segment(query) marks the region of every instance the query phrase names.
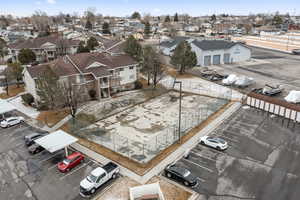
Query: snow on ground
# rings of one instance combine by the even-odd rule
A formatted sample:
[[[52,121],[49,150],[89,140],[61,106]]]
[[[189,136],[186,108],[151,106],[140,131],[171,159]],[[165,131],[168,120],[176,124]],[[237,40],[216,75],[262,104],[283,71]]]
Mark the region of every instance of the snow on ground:
[[[170,92],[133,107],[129,109],[100,121],[88,128],[92,129],[98,126],[102,130],[97,134],[84,134],[84,136],[95,142],[105,146],[124,155],[141,162],[147,162],[159,152],[175,142],[178,138],[177,132],[178,126],[179,98],[179,92]],[[227,102],[219,99],[198,95],[184,94],[182,100],[182,114],[181,127],[182,133],[198,125]]]
[[[37,118],[37,116],[38,116],[40,112],[33,108],[28,106],[25,106],[22,101],[21,97],[16,97],[18,98],[15,98],[9,101],[9,103],[10,103],[14,106],[15,106],[17,110],[32,118]]]
[[[4,87],[0,87],[0,94],[5,92],[5,91]]]
[[[150,140],[156,136],[164,133],[167,128],[174,126],[178,122],[179,96],[178,92],[171,92],[161,96],[154,99],[113,116],[103,120],[97,123],[100,127],[104,128],[109,132],[113,134],[118,134],[129,138],[137,141],[144,140]],[[208,112],[212,113],[216,111],[215,105],[219,100],[213,98],[195,95],[191,95],[189,96],[184,96],[182,100],[182,118],[193,113],[198,111],[202,108],[208,108]],[[177,98],[172,102],[172,97]]]

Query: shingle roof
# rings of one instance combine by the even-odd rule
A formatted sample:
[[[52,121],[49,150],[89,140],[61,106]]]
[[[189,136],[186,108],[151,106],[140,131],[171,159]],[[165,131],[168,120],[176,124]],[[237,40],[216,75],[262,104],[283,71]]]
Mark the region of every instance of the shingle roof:
[[[203,50],[211,50],[224,49],[228,49],[237,44],[239,43],[223,40],[202,40],[194,39],[187,37],[175,37],[174,39],[167,41],[162,42],[160,45],[167,48],[172,48],[170,47],[176,46],[181,42],[190,40],[193,44]]]
[[[176,37],[171,40],[164,41],[159,44],[164,47],[169,48],[174,47],[172,46],[177,45],[181,42],[189,39],[189,37]]]
[[[222,40],[194,40],[192,43],[198,47],[203,50],[211,50],[224,49],[228,49],[237,44],[238,43]]]
[[[71,46],[75,46],[79,45],[79,42],[81,41],[75,40],[62,39],[60,36],[56,35],[49,35],[51,36],[41,37],[40,37],[24,41],[19,43],[15,43],[11,45],[10,44],[10,48],[15,49],[22,49],[27,48],[32,49],[37,48],[41,48],[42,45],[48,42],[57,45],[63,42],[64,46],[70,47]]]
[[[106,53],[81,53],[79,54],[70,55],[67,57],[61,57],[49,63],[28,67],[27,69],[30,74],[32,78],[36,78],[42,74],[46,68],[46,66],[50,66],[54,73],[60,76],[68,76],[77,74],[82,73],[90,73],[97,77],[101,77],[110,75],[110,69],[114,69],[119,67],[138,64],[130,56],[126,55],[121,55],[113,56]],[[93,67],[87,68],[92,64],[96,62],[103,64],[105,66]]]
[[[49,66],[53,71],[56,75],[61,76],[68,76],[78,74],[79,72],[72,64],[63,60],[63,58],[59,58],[49,63],[38,65],[33,66],[29,67],[26,67],[28,71],[32,78],[37,78],[43,74],[47,68]]]

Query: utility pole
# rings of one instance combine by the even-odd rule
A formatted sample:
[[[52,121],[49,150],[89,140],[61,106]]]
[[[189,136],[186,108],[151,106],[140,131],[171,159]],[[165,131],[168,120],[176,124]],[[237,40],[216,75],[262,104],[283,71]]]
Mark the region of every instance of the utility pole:
[[[181,113],[182,105],[181,107],[182,101],[182,82],[180,81],[176,81],[175,80],[174,85],[178,83],[179,85],[180,83],[180,91],[179,106],[179,120],[178,124],[179,136],[179,143],[181,143]]]

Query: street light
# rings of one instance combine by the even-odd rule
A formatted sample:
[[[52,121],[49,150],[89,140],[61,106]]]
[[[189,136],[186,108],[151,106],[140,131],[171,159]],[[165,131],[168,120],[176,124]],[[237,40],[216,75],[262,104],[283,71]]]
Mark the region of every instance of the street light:
[[[179,131],[179,143],[181,143],[181,108],[182,94],[182,82],[180,81],[174,81],[174,87],[176,83],[177,84],[180,84],[180,91],[179,106],[179,123],[178,127]]]

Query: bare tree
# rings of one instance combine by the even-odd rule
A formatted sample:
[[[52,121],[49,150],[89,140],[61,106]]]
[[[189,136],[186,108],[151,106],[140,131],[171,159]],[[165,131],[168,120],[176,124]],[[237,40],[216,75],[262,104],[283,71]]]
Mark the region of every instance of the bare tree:
[[[32,21],[35,27],[40,31],[47,31],[47,29],[50,24],[50,18],[48,17],[46,12],[39,10],[37,10],[37,12],[36,10],[32,16]]]
[[[165,74],[162,60],[163,59],[161,55],[154,50],[151,46],[146,46],[143,51],[143,65],[142,72],[147,74],[148,84],[149,85],[152,83],[154,89],[156,88],[158,83],[161,81]]]
[[[82,102],[82,96],[83,88],[79,85],[75,85],[70,82],[62,82],[60,86],[60,91],[63,95],[63,100],[64,104],[69,110],[72,117],[75,118],[77,113],[80,102]]]

